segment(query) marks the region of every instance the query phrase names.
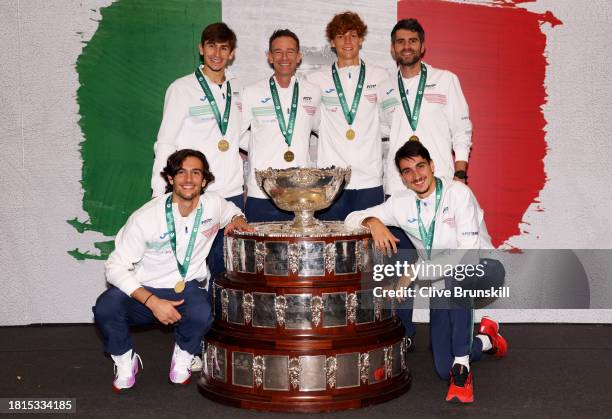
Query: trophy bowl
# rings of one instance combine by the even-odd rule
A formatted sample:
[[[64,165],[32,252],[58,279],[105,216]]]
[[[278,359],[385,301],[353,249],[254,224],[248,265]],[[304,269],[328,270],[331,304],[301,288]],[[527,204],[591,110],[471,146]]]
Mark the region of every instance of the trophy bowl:
[[[351,169],[334,167],[328,168],[301,168],[255,170],[256,181],[262,190],[272,199],[276,206],[283,210],[294,212],[295,217],[292,223],[288,225],[288,229],[297,232],[325,231],[325,225],[314,218],[314,212],[326,208],[331,205],[344,183],[348,183],[350,179]]]

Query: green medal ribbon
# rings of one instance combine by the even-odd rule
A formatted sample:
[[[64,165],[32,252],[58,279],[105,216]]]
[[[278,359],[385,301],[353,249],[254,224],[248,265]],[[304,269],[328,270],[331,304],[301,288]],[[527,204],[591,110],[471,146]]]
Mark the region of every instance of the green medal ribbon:
[[[210,105],[220,131],[223,136],[225,136],[227,130],[231,106],[231,88],[229,80],[227,82],[227,98],[223,118],[221,118],[220,112],[213,94],[207,82],[205,77],[198,67],[195,72],[195,75],[201,86]]]
[[[427,78],[427,67],[421,62],[421,70],[419,82],[412,115],[406,94],[402,78],[401,72],[398,70],[398,80],[399,92],[403,108],[406,116],[413,131],[416,131],[419,118],[420,110]]]
[[[294,84],[288,126],[285,121],[274,77],[272,76],[269,80],[269,84],[279,127],[287,145],[290,147],[291,145],[297,113],[297,105],[299,94],[299,87],[297,77]]]
[[[434,216],[429,227],[429,231],[426,230],[422,221],[420,213],[420,205],[421,201],[417,198],[416,202],[418,221],[418,225],[421,238],[427,253],[428,259],[431,259],[431,251],[433,243],[434,234],[435,228],[435,219],[441,199],[442,195],[442,190],[443,186],[441,180],[436,177],[435,180],[436,184],[435,199],[435,209]]]
[[[167,197],[165,208],[166,221],[170,238],[171,246],[176,259],[179,272],[183,280],[186,278],[187,273],[194,247],[202,215],[202,203],[198,208],[192,229],[191,236],[189,240],[185,255],[185,258],[182,264],[179,262],[176,251],[176,231],[172,209],[172,194]]]
[[[356,115],[362,92],[365,78],[365,64],[362,59],[360,66],[360,70],[358,78],[357,85],[351,108],[349,109],[338,74],[335,63],[332,66],[332,77],[343,112],[346,120],[349,125],[352,125]]]

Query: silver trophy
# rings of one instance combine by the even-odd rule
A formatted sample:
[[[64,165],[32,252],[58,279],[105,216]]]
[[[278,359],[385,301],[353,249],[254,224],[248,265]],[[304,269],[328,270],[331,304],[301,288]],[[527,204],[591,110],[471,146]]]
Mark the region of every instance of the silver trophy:
[[[285,230],[289,232],[302,232],[309,233],[326,231],[326,226],[314,218],[314,212],[327,208],[331,204],[345,182],[348,183],[350,179],[351,169],[333,167],[324,169],[308,168],[299,168],[255,170],[256,181],[262,190],[272,199],[276,206],[283,210],[294,212],[295,217],[292,223],[286,225]]]

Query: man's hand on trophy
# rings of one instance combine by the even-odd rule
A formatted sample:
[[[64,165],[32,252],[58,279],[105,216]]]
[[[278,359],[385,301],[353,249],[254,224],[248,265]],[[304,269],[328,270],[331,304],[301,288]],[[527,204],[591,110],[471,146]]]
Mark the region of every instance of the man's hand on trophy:
[[[362,221],[362,225],[369,228],[371,234],[374,241],[375,248],[380,251],[385,253],[389,258],[392,253],[397,253],[397,244],[400,240],[392,234],[388,228],[376,217],[368,217]]]
[[[255,228],[249,224],[245,218],[241,215],[236,215],[232,220],[225,228],[225,236],[235,230],[238,231],[254,232]]]

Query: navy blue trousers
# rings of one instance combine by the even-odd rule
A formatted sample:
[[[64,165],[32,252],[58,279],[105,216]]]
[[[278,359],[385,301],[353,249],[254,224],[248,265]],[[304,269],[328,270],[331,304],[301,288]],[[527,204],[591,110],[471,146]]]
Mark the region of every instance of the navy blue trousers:
[[[206,260],[211,276],[211,285],[217,276],[225,272],[224,260],[223,245],[224,229],[220,229],[215,237],[209,254]],[[244,212],[244,196],[242,194],[225,199],[235,204],[240,210]]]
[[[474,320],[473,300],[469,298],[430,298],[430,328],[431,346],[433,354],[435,370],[440,377],[445,380],[449,378],[454,358],[469,355],[471,362],[477,362],[482,356],[482,340],[473,338]],[[485,276],[480,280],[485,284],[483,288],[491,284],[502,285],[505,271],[500,261],[489,259],[483,259],[479,262],[484,266]],[[467,286],[465,284],[448,277],[445,282],[446,289],[451,289],[456,286]]]
[[[111,287],[99,296],[93,309],[95,322],[102,334],[104,343],[104,351],[112,355],[121,355],[134,347],[129,331],[130,326],[154,324],[158,322],[151,311],[141,303],[132,298],[116,287]],[[201,288],[198,281],[192,280],[187,283],[184,291],[178,295],[173,289],[167,289],[144,287],[149,291],[160,298],[170,300],[185,300],[182,304],[176,307],[182,318],[175,325],[175,340],[180,348],[192,354],[198,354],[201,350],[201,340],[211,327],[213,319],[211,311],[211,305],[208,292]]]
[[[249,222],[261,222],[284,221],[290,221],[294,219],[295,214],[292,212],[283,211],[276,206],[271,199],[256,198],[247,196],[245,213]]]
[[[384,193],[382,185],[377,187],[362,189],[345,189],[341,191],[339,195],[329,208],[320,211],[316,213],[316,218],[327,221],[344,221],[350,212],[362,210],[384,203]]]

